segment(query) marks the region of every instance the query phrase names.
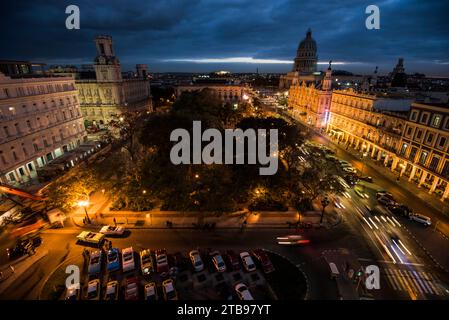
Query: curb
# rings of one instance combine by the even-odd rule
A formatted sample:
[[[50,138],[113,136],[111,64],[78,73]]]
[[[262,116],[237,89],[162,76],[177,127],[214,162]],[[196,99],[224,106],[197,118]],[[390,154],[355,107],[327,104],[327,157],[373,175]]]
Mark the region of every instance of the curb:
[[[43,292],[44,287],[50,278],[61,266],[69,261],[70,261],[76,258],[77,257],[73,257],[69,259],[67,259],[58,264],[50,273],[45,279],[42,285],[39,290],[39,294],[37,299],[40,300],[41,300],[42,290]]]

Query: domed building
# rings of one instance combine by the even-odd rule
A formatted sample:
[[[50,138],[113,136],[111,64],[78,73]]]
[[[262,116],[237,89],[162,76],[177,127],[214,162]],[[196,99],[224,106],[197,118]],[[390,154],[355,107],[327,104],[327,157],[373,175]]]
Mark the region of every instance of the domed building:
[[[317,63],[318,59],[317,54],[317,46],[316,42],[312,37],[312,33],[311,29],[308,29],[306,36],[299,44],[294,62],[292,71],[280,77],[279,87],[281,90],[288,89],[292,85],[293,81],[299,77],[300,81],[304,81],[307,83],[319,81],[321,80],[323,76],[321,73],[317,75]]]
[[[317,63],[318,59],[317,54],[317,46],[315,41],[312,37],[312,33],[309,28],[306,35],[306,38],[301,41],[298,47],[296,56],[294,60],[294,66],[292,72],[298,72],[301,74],[310,74],[317,71]]]

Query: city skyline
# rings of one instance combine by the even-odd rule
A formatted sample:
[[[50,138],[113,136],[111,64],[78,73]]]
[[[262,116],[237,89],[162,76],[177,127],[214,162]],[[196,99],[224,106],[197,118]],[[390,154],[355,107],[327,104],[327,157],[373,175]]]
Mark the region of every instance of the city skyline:
[[[435,1],[418,2],[414,1],[382,1],[376,4],[380,7],[380,30],[367,30],[365,26],[365,9],[370,3],[358,2],[343,7],[333,0],[320,5],[309,1],[302,3],[296,1],[268,2],[256,7],[251,1],[197,1],[153,2],[149,4],[112,2],[108,7],[89,4],[83,1],[76,2],[80,9],[81,30],[66,30],[65,25],[67,1],[37,3],[2,4],[2,12],[10,12],[1,21],[2,28],[10,31],[2,33],[0,42],[10,44],[2,53],[0,59],[20,59],[53,64],[91,64],[95,51],[91,48],[94,37],[99,34],[111,34],[115,40],[117,52],[124,70],[132,69],[136,63],[148,63],[151,72],[206,72],[222,69],[238,72],[287,72],[291,70],[298,43],[304,38],[306,30],[310,27],[318,45],[319,70],[323,70],[328,60],[333,60],[336,69],[345,70],[357,73],[372,73],[375,67],[379,65],[379,74],[386,74],[391,71],[399,57],[404,57],[406,73],[420,72],[428,75],[449,76],[449,44],[444,20],[447,4]],[[6,28],[12,24],[16,28]]]

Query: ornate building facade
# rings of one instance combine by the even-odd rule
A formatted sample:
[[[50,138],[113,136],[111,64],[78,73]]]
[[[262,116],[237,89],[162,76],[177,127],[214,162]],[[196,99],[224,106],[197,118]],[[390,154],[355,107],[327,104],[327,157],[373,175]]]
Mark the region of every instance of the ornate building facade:
[[[95,79],[77,79],[76,84],[79,94],[81,110],[85,119],[89,122],[94,122],[101,125],[106,124],[114,117],[122,113],[133,111],[151,110],[152,106],[151,102],[150,85],[147,75],[148,71],[146,65],[141,64],[137,65],[137,77],[123,79],[122,75],[120,63],[118,59],[115,55],[111,36],[99,36],[95,39],[97,54],[94,63]]]
[[[83,142],[87,135],[85,131],[75,83],[72,77],[47,77],[37,76],[22,78],[11,78],[0,73],[0,182],[11,184],[18,184],[29,180],[37,176],[37,170],[66,152],[75,148]]]
[[[332,80],[331,78],[332,72],[330,64],[323,81],[317,83],[313,82],[308,84],[304,81],[300,81],[299,78],[295,78],[289,90],[288,104],[291,115],[295,118],[310,126],[321,129],[326,128],[328,118],[331,104],[332,94],[331,85],[332,87]]]

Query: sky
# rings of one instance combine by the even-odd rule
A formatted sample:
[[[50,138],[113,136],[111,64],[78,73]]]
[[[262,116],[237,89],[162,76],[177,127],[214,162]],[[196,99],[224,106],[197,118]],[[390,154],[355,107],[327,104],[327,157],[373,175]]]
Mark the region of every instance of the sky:
[[[105,1],[83,0],[37,0],[31,1],[0,1],[0,59],[28,60],[50,64],[91,64],[97,53],[93,41],[96,35],[107,34],[113,37],[115,51],[124,71],[133,69],[136,63],[146,63],[152,72],[208,72],[216,70],[228,70],[232,72],[265,72],[289,72],[298,46],[309,27],[318,46],[319,70],[324,69],[330,59],[338,63],[333,68],[358,73],[372,73],[375,67],[379,65],[379,74],[386,74],[392,70],[399,57],[404,57],[404,65],[407,73],[419,72],[436,76],[449,76],[449,0],[385,0],[381,1],[345,0],[216,0],[109,0]],[[70,3],[80,8],[80,30],[69,30],[64,26],[67,15],[64,10]],[[366,15],[365,10],[372,3],[380,8],[380,30],[368,30],[365,26]]]

